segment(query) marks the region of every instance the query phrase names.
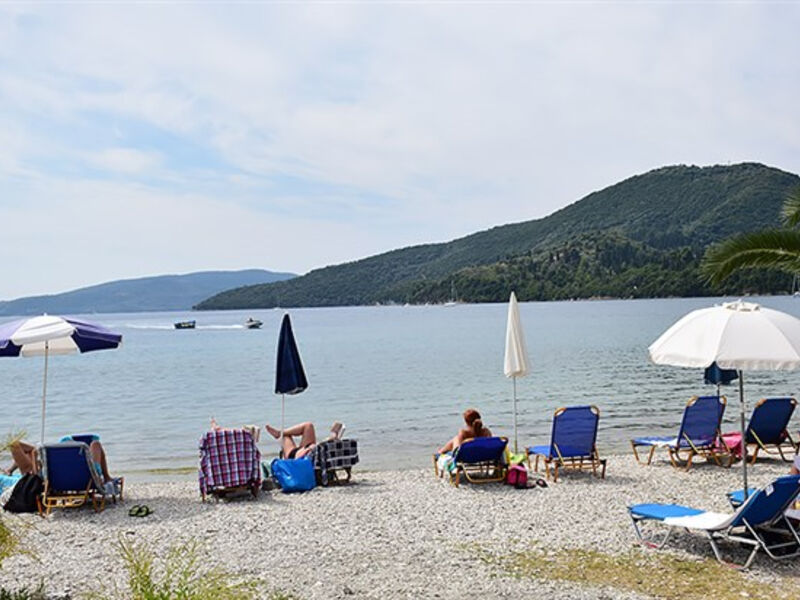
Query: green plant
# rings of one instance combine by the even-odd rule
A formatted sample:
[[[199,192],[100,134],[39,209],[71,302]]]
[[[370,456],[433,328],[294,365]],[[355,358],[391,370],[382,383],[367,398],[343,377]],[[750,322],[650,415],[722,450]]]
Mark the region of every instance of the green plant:
[[[0,600],[46,600],[46,596],[43,583],[40,583],[36,588],[30,589],[26,587],[15,590],[7,590],[4,588],[0,588]]]
[[[199,543],[192,541],[173,546],[168,551],[163,561],[157,565],[155,553],[145,545],[131,542],[121,538],[119,542],[119,551],[128,575],[126,591],[117,589],[92,593],[88,596],[93,599],[166,600],[249,600],[257,597],[257,583],[253,581],[238,581],[234,575],[220,568],[203,569]]]
[[[19,537],[8,525],[5,519],[0,519],[0,567],[5,559],[9,557],[18,551],[20,541]],[[2,600],[3,596],[0,596],[0,600]]]
[[[13,431],[6,434],[0,441],[0,452],[5,452],[9,450],[11,446],[20,441],[25,437],[26,437],[27,433],[25,430],[20,430],[15,432]]]
[[[795,228],[800,222],[800,188],[796,188],[787,198],[782,210],[783,229],[767,229],[729,238],[708,249],[702,265],[703,272],[712,283],[719,283],[738,270],[750,268],[771,268],[794,274],[800,273],[800,231]]]

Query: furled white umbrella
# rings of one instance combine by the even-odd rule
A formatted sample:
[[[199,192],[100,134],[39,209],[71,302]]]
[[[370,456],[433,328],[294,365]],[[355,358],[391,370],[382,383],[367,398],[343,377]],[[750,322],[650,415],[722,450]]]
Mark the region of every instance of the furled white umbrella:
[[[745,403],[742,370],[800,370],[800,320],[788,314],[741,300],[694,311],[684,316],[659,337],[648,349],[651,360],[657,364],[699,368],[709,367],[715,361],[722,369],[736,369],[739,375],[740,421],[742,440],[742,461],[744,489],[747,495],[747,457],[745,439]]]
[[[516,378],[528,375],[530,369],[527,351],[520,319],[518,303],[515,293],[512,291],[509,299],[506,338],[504,365],[504,375],[513,379],[513,420],[514,442],[514,452],[518,453],[517,416]]]
[[[50,355],[58,355],[89,352],[117,348],[121,343],[123,337],[97,324],[70,318],[46,315],[0,324],[0,357],[30,356],[44,356],[44,367],[41,412],[41,443],[44,443],[48,370],[48,359]]]

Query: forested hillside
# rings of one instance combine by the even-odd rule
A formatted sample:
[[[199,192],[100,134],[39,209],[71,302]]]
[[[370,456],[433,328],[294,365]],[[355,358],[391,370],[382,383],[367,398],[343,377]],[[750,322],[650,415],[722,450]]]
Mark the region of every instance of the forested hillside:
[[[461,301],[503,301],[514,288],[521,300],[598,297],[646,297],[784,291],[791,286],[785,275],[753,272],[730,281],[722,288],[708,286],[699,276],[698,263],[708,245],[731,235],[778,225],[781,205],[789,191],[800,184],[799,176],[753,162],[729,166],[675,166],[656,169],[593,193],[543,219],[501,226],[446,243],[410,247],[345,264],[318,269],[294,280],[228,290],[197,305],[199,309],[345,305],[396,302],[441,302],[448,299],[454,286]]]

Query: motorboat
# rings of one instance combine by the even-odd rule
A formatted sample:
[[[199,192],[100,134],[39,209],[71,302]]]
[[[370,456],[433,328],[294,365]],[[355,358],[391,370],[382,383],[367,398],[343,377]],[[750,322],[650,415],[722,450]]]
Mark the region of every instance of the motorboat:
[[[174,322],[174,329],[195,329],[196,325],[196,320],[187,320],[185,321]]]
[[[263,322],[257,319],[249,318],[244,322],[244,327],[247,329],[260,329],[263,324]]]

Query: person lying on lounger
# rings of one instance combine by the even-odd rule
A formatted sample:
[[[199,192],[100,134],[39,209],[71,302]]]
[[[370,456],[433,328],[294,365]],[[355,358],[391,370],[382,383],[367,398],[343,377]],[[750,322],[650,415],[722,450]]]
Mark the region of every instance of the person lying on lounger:
[[[285,429],[282,433],[282,447],[281,454],[282,458],[292,459],[304,457],[311,453],[316,445],[317,441],[314,425],[310,422],[304,422]],[[327,439],[340,439],[344,428],[343,424],[337,421],[332,424],[331,431],[331,436]],[[265,428],[276,440],[281,438],[281,431],[266,423]],[[294,438],[300,436],[299,443],[295,442]]]
[[[468,440],[480,437],[491,437],[492,433],[488,428],[484,427],[481,416],[477,410],[471,408],[464,411],[463,417],[467,428],[460,429],[457,435],[440,448],[438,453],[443,454],[447,452],[451,452]]]
[[[41,466],[38,459],[38,455],[36,447],[26,442],[20,440],[12,443],[8,448],[12,456],[12,463],[9,468],[5,470],[5,474],[10,475],[18,468],[22,474],[38,473]],[[109,473],[107,463],[105,451],[99,439],[94,439],[89,445],[90,454],[95,470],[102,476],[105,483],[109,482],[113,480]],[[71,436],[66,436],[59,441],[72,441]]]

